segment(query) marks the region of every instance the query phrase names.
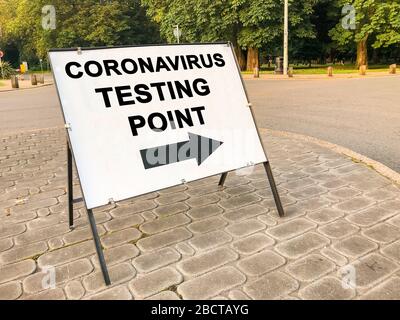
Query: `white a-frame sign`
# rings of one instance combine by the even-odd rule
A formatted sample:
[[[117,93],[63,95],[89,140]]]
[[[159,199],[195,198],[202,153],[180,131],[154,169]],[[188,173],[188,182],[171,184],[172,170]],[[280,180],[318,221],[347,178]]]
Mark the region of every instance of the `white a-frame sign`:
[[[263,162],[271,186],[279,214],[284,214],[267,157],[261,141],[232,47],[230,43],[195,44],[63,49],[50,50],[49,55],[68,134],[68,182],[70,225],[73,226],[72,205],[72,152],[75,161],[101,266],[106,283],[110,282],[94,220],[92,209],[103,205],[221,173],[220,186],[224,184],[227,172]]]

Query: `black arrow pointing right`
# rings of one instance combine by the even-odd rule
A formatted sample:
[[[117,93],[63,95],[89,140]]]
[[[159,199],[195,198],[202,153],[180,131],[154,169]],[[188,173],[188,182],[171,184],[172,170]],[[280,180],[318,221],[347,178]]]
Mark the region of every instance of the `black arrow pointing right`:
[[[145,169],[149,169],[174,163],[192,159],[196,159],[199,166],[217,149],[223,144],[223,142],[191,133],[188,133],[189,137],[189,140],[178,142],[177,143],[160,146],[140,150],[141,156]]]

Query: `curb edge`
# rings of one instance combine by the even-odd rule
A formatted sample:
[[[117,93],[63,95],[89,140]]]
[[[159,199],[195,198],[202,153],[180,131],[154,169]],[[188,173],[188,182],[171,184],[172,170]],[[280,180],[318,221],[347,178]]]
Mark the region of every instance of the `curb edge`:
[[[305,141],[313,143],[320,146],[331,150],[336,153],[344,155],[370,167],[381,175],[387,178],[396,184],[400,185],[400,174],[381,163],[368,157],[358,153],[352,150],[336,144],[323,140],[311,136],[290,132],[286,131],[282,131],[264,128],[260,128],[261,133],[271,133],[276,135]]]

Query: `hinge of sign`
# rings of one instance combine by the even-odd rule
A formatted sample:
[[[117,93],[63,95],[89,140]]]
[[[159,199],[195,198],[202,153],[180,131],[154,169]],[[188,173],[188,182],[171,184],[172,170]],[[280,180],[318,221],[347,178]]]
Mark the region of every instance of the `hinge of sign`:
[[[185,179],[181,179],[181,183],[184,184],[186,184],[186,180]]]
[[[83,54],[82,53],[81,47],[78,47],[77,50],[77,54],[79,55]]]
[[[246,106],[250,108],[252,107],[252,103],[247,103]]]
[[[72,130],[70,123],[67,123],[63,126],[68,130]]]
[[[111,198],[108,200],[110,205],[115,205],[115,202],[113,198]]]

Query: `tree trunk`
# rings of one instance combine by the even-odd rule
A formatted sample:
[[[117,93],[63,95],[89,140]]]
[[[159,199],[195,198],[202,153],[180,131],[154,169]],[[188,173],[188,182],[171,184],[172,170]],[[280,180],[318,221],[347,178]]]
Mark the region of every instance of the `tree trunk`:
[[[235,52],[239,66],[241,71],[244,71],[246,67],[246,53],[240,46],[236,41],[233,41],[234,52]]]
[[[244,50],[239,46],[235,46],[235,51],[237,58],[239,66],[241,71],[244,71],[246,67],[246,56]]]
[[[254,68],[259,68],[259,52],[258,48],[254,48],[250,47],[247,52],[247,65],[246,70],[249,71],[254,71]]]
[[[367,38],[365,38],[363,39],[357,43],[357,59],[356,64],[357,68],[358,68],[363,65],[368,65],[368,61],[367,42]]]
[[[254,68],[259,68],[259,53],[257,48],[250,47],[247,51],[247,59],[246,70],[249,71],[254,71]]]

